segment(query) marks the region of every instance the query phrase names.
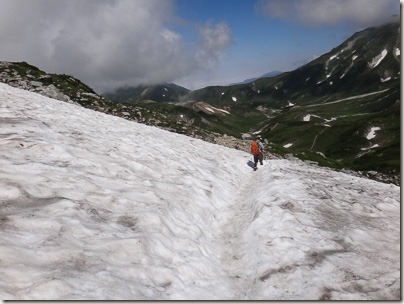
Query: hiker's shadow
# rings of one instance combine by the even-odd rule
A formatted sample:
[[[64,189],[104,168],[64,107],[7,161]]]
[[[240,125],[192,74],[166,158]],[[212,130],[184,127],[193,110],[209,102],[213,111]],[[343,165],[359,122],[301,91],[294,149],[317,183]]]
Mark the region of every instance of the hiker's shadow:
[[[247,165],[254,169],[255,167],[255,165],[253,161],[249,160],[247,163]]]

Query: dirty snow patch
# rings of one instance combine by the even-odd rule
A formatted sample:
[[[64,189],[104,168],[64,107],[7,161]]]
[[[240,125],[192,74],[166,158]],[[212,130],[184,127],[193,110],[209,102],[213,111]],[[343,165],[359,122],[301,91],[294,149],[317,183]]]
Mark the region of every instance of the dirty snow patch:
[[[218,111],[228,114],[229,114],[231,113],[223,109],[217,109]]]

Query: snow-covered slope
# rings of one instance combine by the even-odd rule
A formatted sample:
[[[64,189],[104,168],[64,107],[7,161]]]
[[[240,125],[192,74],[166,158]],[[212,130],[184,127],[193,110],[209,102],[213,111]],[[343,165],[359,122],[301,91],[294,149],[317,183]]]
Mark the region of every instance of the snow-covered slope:
[[[326,299],[372,299],[383,300],[400,299],[400,189],[396,186],[356,177],[309,165],[297,160],[268,160],[254,173],[248,165],[251,156],[242,152],[139,124],[0,84],[0,201],[1,205],[0,256],[0,299],[44,299],[63,300],[76,299],[123,300],[128,299],[215,300],[244,299],[254,300],[269,299],[307,300]]]

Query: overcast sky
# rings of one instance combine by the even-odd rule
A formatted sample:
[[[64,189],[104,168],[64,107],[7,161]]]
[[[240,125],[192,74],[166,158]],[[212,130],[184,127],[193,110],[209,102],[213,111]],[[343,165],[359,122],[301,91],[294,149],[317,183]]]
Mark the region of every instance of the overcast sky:
[[[400,0],[194,0],[0,0],[0,60],[11,61],[25,61],[51,73],[63,73],[75,76],[99,92],[127,85],[147,84],[172,82],[194,90],[209,85],[228,84],[276,70],[289,71],[327,52],[344,41],[357,31],[390,20],[392,15],[400,13]]]

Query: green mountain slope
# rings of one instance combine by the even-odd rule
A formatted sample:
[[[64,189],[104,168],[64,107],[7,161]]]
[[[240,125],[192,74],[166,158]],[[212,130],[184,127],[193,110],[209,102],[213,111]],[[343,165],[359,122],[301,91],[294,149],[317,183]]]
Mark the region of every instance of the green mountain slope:
[[[151,100],[159,102],[169,102],[176,101],[189,94],[189,90],[180,86],[170,83],[164,83],[166,84],[147,86],[142,86],[119,88],[113,92],[104,93],[103,96],[106,98],[115,102],[121,102],[126,103],[139,101],[146,100]]]
[[[191,93],[191,98],[206,101],[217,106],[229,105],[260,106],[266,108],[267,119],[256,126],[256,130],[265,138],[271,142],[274,150],[281,154],[292,153],[301,158],[314,160],[321,164],[333,167],[367,171],[373,170],[390,175],[398,176],[400,172],[400,30],[400,23],[392,23],[358,32],[342,44],[324,55],[294,71],[282,74],[275,77],[259,79],[249,84],[224,87],[208,87]],[[373,127],[379,129],[371,139],[367,138]]]

